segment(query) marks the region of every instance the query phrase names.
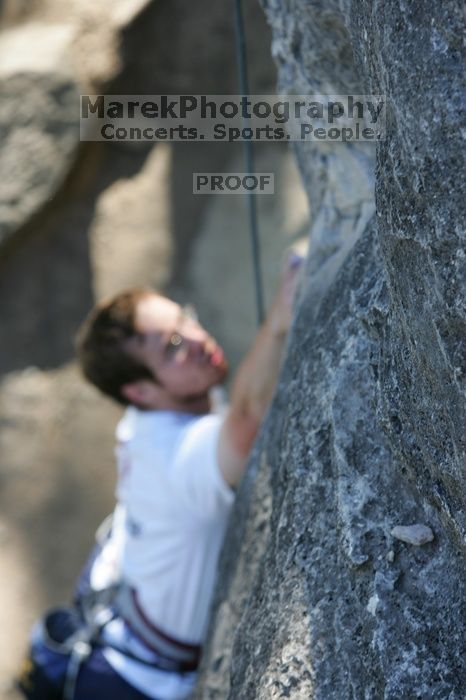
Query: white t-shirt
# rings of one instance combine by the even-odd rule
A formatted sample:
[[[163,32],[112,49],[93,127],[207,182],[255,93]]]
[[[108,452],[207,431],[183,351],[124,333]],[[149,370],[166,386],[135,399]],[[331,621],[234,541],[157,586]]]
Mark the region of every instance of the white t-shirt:
[[[120,576],[136,590],[139,602],[147,618],[167,634],[187,644],[202,644],[206,632],[219,555],[234,494],[223,478],[218,466],[217,449],[222,417],[212,414],[201,416],[170,411],[140,411],[131,406],[117,427],[117,446],[118,480],[116,494],[118,499],[111,536],[92,569],[91,582],[94,588],[104,587]],[[180,700],[189,696],[195,682],[196,673],[175,674],[146,667],[111,649],[105,652],[109,662],[132,685],[148,695],[163,700]],[[118,643],[127,642],[128,631],[119,620],[109,626],[107,633]],[[131,643],[134,651],[145,652],[134,638]]]

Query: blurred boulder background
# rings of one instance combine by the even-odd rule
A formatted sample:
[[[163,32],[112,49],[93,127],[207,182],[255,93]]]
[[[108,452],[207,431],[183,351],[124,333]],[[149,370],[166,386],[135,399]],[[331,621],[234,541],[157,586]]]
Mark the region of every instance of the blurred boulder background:
[[[197,304],[200,318],[224,344],[234,367],[256,328],[246,204],[243,197],[192,195],[192,172],[243,171],[242,145],[204,143],[142,144],[79,143],[78,94],[225,94],[237,92],[232,6],[228,1],[190,3],[182,0],[3,0],[0,4],[0,316],[2,335],[0,350],[0,594],[4,610],[0,635],[0,698],[14,698],[10,681],[20,662],[30,624],[44,607],[68,599],[74,580],[90,548],[96,526],[113,507],[113,430],[121,412],[81,380],[74,361],[73,335],[94,300],[132,284],[153,284],[181,301]],[[264,275],[268,296],[278,273],[283,250],[307,232],[308,204],[290,150],[273,144],[256,149],[257,170],[275,172],[276,195],[259,198]],[[270,32],[260,5],[249,1],[245,7],[252,93],[273,93],[277,75],[270,54]]]

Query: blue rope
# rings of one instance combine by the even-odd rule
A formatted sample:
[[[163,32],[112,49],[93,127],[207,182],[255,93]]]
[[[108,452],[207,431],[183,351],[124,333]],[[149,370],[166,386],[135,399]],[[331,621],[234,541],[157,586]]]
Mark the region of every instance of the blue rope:
[[[249,222],[253,263],[253,267],[256,301],[258,326],[264,321],[264,311],[263,290],[260,261],[260,250],[256,195],[253,191],[248,191],[248,200]],[[235,0],[235,32],[238,69],[238,76],[241,96],[249,95],[246,48],[245,35],[241,0]],[[254,171],[253,146],[251,140],[245,140],[244,144],[246,171],[248,175],[252,175]]]

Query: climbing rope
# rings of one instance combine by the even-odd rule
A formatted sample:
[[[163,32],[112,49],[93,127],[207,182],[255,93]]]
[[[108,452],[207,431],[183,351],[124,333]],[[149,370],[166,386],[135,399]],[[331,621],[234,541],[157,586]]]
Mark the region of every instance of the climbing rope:
[[[256,195],[251,189],[248,193],[248,204],[250,235],[252,252],[258,326],[264,321],[264,311],[263,290],[260,259],[260,248],[257,211]],[[235,34],[238,69],[238,78],[241,96],[249,96],[245,34],[242,9],[242,0],[235,0]],[[246,173],[251,176],[254,172],[253,148],[251,140],[244,140],[244,146]]]

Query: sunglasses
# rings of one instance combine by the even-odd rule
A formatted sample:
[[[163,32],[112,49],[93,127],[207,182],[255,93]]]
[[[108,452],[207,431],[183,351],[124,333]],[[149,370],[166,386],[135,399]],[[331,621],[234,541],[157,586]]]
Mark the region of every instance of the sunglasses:
[[[174,332],[170,337],[164,349],[164,355],[167,360],[173,360],[184,348],[187,342],[179,332]],[[190,321],[198,322],[198,316],[195,308],[193,305],[189,304],[181,307],[180,320],[180,326],[183,322]]]

